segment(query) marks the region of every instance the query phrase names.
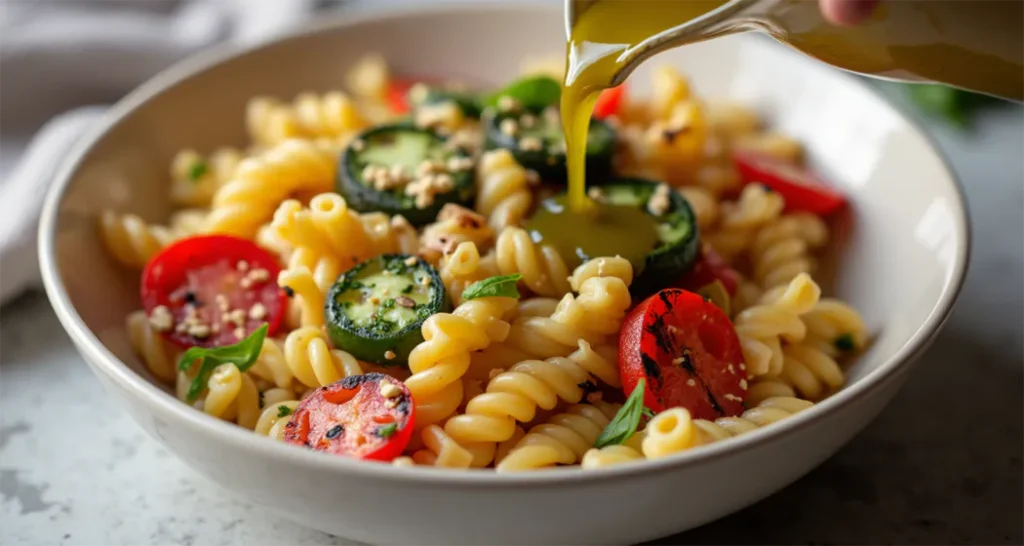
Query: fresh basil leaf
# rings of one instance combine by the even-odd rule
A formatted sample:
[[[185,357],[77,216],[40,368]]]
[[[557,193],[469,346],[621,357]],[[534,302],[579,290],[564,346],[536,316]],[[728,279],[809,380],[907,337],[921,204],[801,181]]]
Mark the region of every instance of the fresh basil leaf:
[[[653,419],[654,418],[656,414],[650,409],[646,407],[644,407],[641,414],[649,419]]]
[[[474,283],[466,287],[462,294],[463,301],[484,297],[507,297],[517,299],[521,297],[516,288],[516,283],[523,277],[519,272],[515,274],[491,277]]]
[[[612,445],[620,445],[629,439],[636,431],[644,409],[643,402],[645,390],[645,379],[640,379],[630,395],[611,421],[605,428],[594,443],[594,447],[600,448]]]
[[[282,404],[281,406],[278,406],[278,410],[277,414],[278,418],[282,418],[290,415],[293,413],[291,408]]]
[[[561,94],[561,87],[559,83],[548,75],[533,75],[516,80],[500,91],[487,97],[484,102],[484,106],[495,107],[500,97],[507,96],[519,102],[525,108],[531,110],[541,110],[550,106],[558,104]]]
[[[259,355],[269,326],[265,323],[244,340],[232,345],[208,348],[200,347],[192,347],[183,354],[178,363],[178,369],[184,371],[189,369],[195,361],[199,360],[198,371],[190,386],[186,397],[188,402],[193,402],[197,397],[209,380],[210,375],[217,366],[227,363],[233,364],[243,373],[252,366]]]
[[[382,438],[390,438],[397,430],[397,423],[392,423],[387,425],[382,426],[377,429],[377,434]]]
[[[852,351],[855,347],[855,342],[852,334],[848,333],[843,333],[835,338],[833,345],[839,350],[845,352]]]
[[[191,182],[198,182],[209,170],[208,164],[204,161],[200,160],[196,160],[189,168],[188,173],[188,177]]]

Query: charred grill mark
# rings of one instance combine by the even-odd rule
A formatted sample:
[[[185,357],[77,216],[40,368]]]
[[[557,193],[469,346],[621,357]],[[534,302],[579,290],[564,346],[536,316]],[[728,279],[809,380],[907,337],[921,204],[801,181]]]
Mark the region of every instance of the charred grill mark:
[[[340,384],[342,388],[349,390],[353,389],[367,382],[379,382],[389,377],[386,374],[376,373],[370,373],[359,375],[349,376],[341,380]]]
[[[673,363],[679,366],[694,376],[700,377],[695,368],[692,361],[691,354],[692,354],[690,349],[684,347],[680,356],[673,360]]]
[[[661,378],[661,371],[657,361],[646,353],[641,353],[641,360],[646,374],[649,379],[654,382],[660,382]]]
[[[653,337],[658,348],[664,352],[670,354],[673,352],[673,343],[665,327],[663,318],[659,317],[647,327],[647,332]]]
[[[716,413],[721,416],[726,414],[725,412],[716,399],[713,392],[707,384],[701,379],[701,383],[704,387],[708,399]]]
[[[338,424],[333,427],[326,432],[326,438],[333,439],[343,434],[344,432],[344,425]]]

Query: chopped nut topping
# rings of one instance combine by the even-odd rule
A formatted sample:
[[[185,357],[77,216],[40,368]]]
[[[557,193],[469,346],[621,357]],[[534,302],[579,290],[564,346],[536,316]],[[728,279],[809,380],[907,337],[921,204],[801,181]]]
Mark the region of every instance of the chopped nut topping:
[[[239,261],[238,261],[236,265],[236,269],[241,272],[245,272],[249,270],[249,264],[247,261],[241,260]]]
[[[535,126],[537,121],[536,116],[529,114],[525,114],[520,117],[519,122],[522,127],[527,128],[531,128]]]
[[[469,170],[473,167],[473,161],[471,157],[458,156],[449,158],[446,165],[449,172],[453,172]]]
[[[243,327],[239,326],[234,329],[233,334],[236,338],[240,340],[246,337],[246,331]]]
[[[543,142],[539,138],[535,137],[525,137],[520,140],[518,144],[519,148],[525,151],[539,151],[543,149]]]
[[[363,139],[356,139],[351,143],[351,147],[354,151],[359,152],[363,151],[365,149],[366,143]]]
[[[409,308],[414,308],[416,305],[415,301],[410,298],[406,296],[401,296],[395,299],[396,304],[402,307]]]
[[[432,278],[428,276],[424,276],[420,279],[419,283],[424,287],[429,286],[432,282]]]
[[[187,333],[192,336],[201,339],[205,338],[209,336],[211,332],[210,327],[204,324],[193,324],[187,328]]]
[[[227,297],[223,294],[219,294],[215,296],[215,302],[219,311],[226,312],[229,308],[229,302]]]
[[[499,127],[500,132],[504,135],[510,137],[514,137],[518,132],[519,126],[515,119],[511,118],[505,118],[500,122]]]
[[[503,113],[508,112],[513,112],[519,110],[521,106],[520,102],[514,98],[506,95],[503,95],[498,98],[497,103],[498,111]]]
[[[415,110],[415,126],[422,128],[432,128],[440,134],[444,135],[451,134],[462,126],[465,120],[465,117],[462,111],[454,101],[447,101],[434,104],[422,105]]]
[[[742,402],[743,400],[741,397],[734,395],[730,393],[726,393],[724,396],[725,399],[737,402]]]
[[[267,310],[265,306],[261,303],[257,302],[250,308],[249,317],[255,320],[261,320],[267,316]]]
[[[239,326],[244,325],[246,320],[246,312],[240,309],[236,309],[231,311],[227,314],[228,318],[227,322],[231,322]]]
[[[393,350],[389,350],[384,353],[385,360],[391,360],[395,359],[397,355],[396,354]]]
[[[739,383],[740,386],[742,390],[747,390],[748,388],[748,383],[746,379],[741,379]]]
[[[409,266],[413,266],[417,264],[418,260],[416,257],[412,256],[409,257],[404,260],[405,265]]]
[[[696,386],[696,382],[693,378],[687,380],[687,385],[691,387],[692,387]]]
[[[251,288],[253,284],[252,279],[247,276],[242,278],[239,282],[240,287],[246,289]]]
[[[382,379],[379,384],[379,388],[380,394],[386,398],[394,398],[400,396],[402,393],[401,389],[386,379]],[[387,351],[392,354],[393,359],[394,355],[393,351]]]
[[[169,308],[163,305],[157,305],[148,318],[149,323],[156,332],[166,332],[171,330],[174,326],[174,318],[169,309]]]
[[[595,201],[602,202],[605,200],[605,194],[603,189],[599,187],[592,187],[587,191],[588,196]]]
[[[667,184],[661,183],[657,187],[654,193],[648,202],[647,205],[648,210],[655,216],[661,216],[668,212],[670,204],[670,189]]]

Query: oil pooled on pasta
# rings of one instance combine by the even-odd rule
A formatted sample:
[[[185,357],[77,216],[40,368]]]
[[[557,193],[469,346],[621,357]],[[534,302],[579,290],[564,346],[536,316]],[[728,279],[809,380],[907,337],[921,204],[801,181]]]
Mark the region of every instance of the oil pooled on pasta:
[[[545,199],[525,225],[535,243],[553,246],[571,269],[589,259],[605,256],[620,256],[628,260],[637,273],[642,269],[646,255],[659,243],[656,221],[645,210],[634,205],[616,205],[591,201],[581,210],[576,211],[569,208],[566,197]]]

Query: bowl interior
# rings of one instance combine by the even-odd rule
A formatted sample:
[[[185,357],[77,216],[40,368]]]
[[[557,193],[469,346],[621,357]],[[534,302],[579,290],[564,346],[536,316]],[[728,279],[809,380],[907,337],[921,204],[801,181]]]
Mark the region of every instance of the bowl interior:
[[[498,84],[516,75],[524,58],[559,53],[563,49],[561,13],[551,7],[486,5],[392,15],[351,25],[342,20],[231,58],[219,52],[177,67],[144,86],[116,108],[107,127],[78,159],[57,209],[53,244],[60,282],[74,310],[99,341],[134,372],[152,379],[131,351],[124,328],[124,316],[139,306],[137,273],[123,270],[106,256],[97,237],[96,220],[104,208],[133,212],[152,222],[164,220],[169,211],[167,193],[170,159],[184,146],[204,153],[222,145],[246,145],[243,118],[246,100],[259,93],[289,99],[302,90],[324,91],[343,87],[346,67],[370,50],[383,53],[396,73],[448,75]],[[848,77],[766,40],[730,37],[667,52],[630,76],[630,84],[639,94],[646,91],[652,66],[671,62],[691,78],[697,93],[705,97],[735,99],[755,106],[783,131],[805,142],[816,167],[852,199],[852,214],[840,222],[835,234],[834,280],[828,283],[830,292],[851,302],[862,312],[875,338],[870,350],[847,371],[853,388],[873,372],[896,367],[893,358],[913,339],[922,340],[937,323],[961,281],[968,245],[962,199],[950,174],[926,138],[878,96]],[[196,71],[196,63],[209,65]]]

